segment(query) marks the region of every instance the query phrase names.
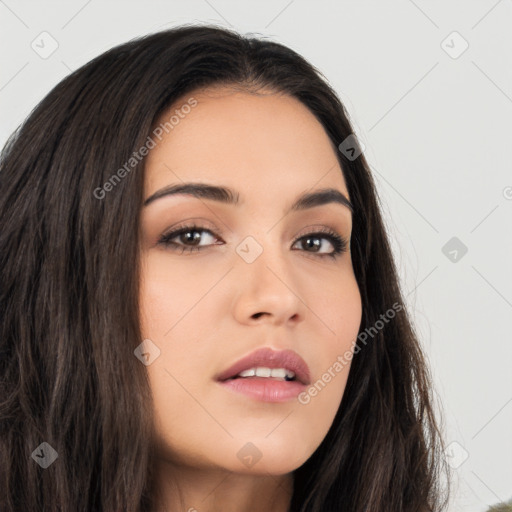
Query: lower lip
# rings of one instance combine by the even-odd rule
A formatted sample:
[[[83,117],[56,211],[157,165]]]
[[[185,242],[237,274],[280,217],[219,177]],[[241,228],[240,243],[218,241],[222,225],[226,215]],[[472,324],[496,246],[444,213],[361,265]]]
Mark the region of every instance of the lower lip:
[[[249,377],[247,378],[237,378],[218,382],[223,386],[231,391],[243,394],[257,400],[267,402],[284,402],[295,398],[308,387],[299,381],[286,381],[274,380],[270,378],[260,377]]]

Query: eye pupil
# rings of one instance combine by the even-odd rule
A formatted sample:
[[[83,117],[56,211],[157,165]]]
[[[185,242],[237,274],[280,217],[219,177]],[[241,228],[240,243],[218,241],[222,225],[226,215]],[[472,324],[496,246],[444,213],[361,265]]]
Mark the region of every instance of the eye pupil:
[[[181,237],[182,237],[181,241],[186,243],[189,242],[193,242],[193,245],[197,245],[201,238],[201,235],[199,231],[195,230],[190,230],[183,233],[182,233]],[[192,232],[192,236],[188,236],[191,234]]]
[[[316,249],[317,250],[319,249],[321,244],[319,238],[315,237],[308,237],[304,239],[305,243],[305,244],[308,248],[312,247]]]

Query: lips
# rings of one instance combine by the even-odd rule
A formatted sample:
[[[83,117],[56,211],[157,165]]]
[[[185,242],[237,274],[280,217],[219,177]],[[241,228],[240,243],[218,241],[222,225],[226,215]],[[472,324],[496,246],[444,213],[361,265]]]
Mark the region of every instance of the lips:
[[[292,350],[275,351],[269,348],[261,348],[241,359],[227,369],[221,372],[215,379],[222,382],[235,377],[242,371],[257,367],[266,367],[271,369],[282,368],[295,372],[295,379],[299,382],[306,385],[310,385],[310,372],[306,363],[297,353]]]

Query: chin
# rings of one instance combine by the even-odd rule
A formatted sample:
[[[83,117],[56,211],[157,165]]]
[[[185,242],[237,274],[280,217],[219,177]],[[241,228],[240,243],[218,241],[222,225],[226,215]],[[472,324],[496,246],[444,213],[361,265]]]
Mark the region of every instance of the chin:
[[[314,451],[316,446],[311,446],[302,440],[298,442],[291,436],[286,439],[276,435],[273,439],[263,437],[259,438],[255,438],[251,441],[237,442],[235,450],[236,456],[234,463],[235,467],[228,469],[243,473],[249,474],[276,475],[281,475],[291,473],[306,462]],[[222,463],[226,463],[225,456]]]

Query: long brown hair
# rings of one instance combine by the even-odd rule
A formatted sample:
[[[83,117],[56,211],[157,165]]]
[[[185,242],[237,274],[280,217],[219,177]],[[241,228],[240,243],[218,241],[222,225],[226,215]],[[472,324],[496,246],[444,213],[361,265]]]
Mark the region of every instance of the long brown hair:
[[[110,188],[104,185],[145,144],[157,118],[175,101],[192,91],[216,85],[228,85],[246,90],[268,89],[298,98],[320,121],[336,149],[353,131],[343,105],[321,74],[298,54],[283,45],[211,26],[183,26],[136,39],[105,52],[64,79],[38,105],[5,145],[0,160],[0,451],[0,510],[4,511],[148,511],[152,509],[151,434],[151,394],[145,369],[132,351],[141,343],[139,320],[139,214],[142,204],[144,159],[132,163]],[[292,512],[441,511],[447,503],[441,478],[446,468],[429,370],[404,303],[371,172],[363,153],[355,159],[336,151],[354,208],[351,255],[363,305],[361,331],[374,325],[395,303],[403,306],[354,356],[342,402],[328,435],[307,462],[295,471]],[[51,458],[50,446],[59,456],[44,470],[33,454]]]

